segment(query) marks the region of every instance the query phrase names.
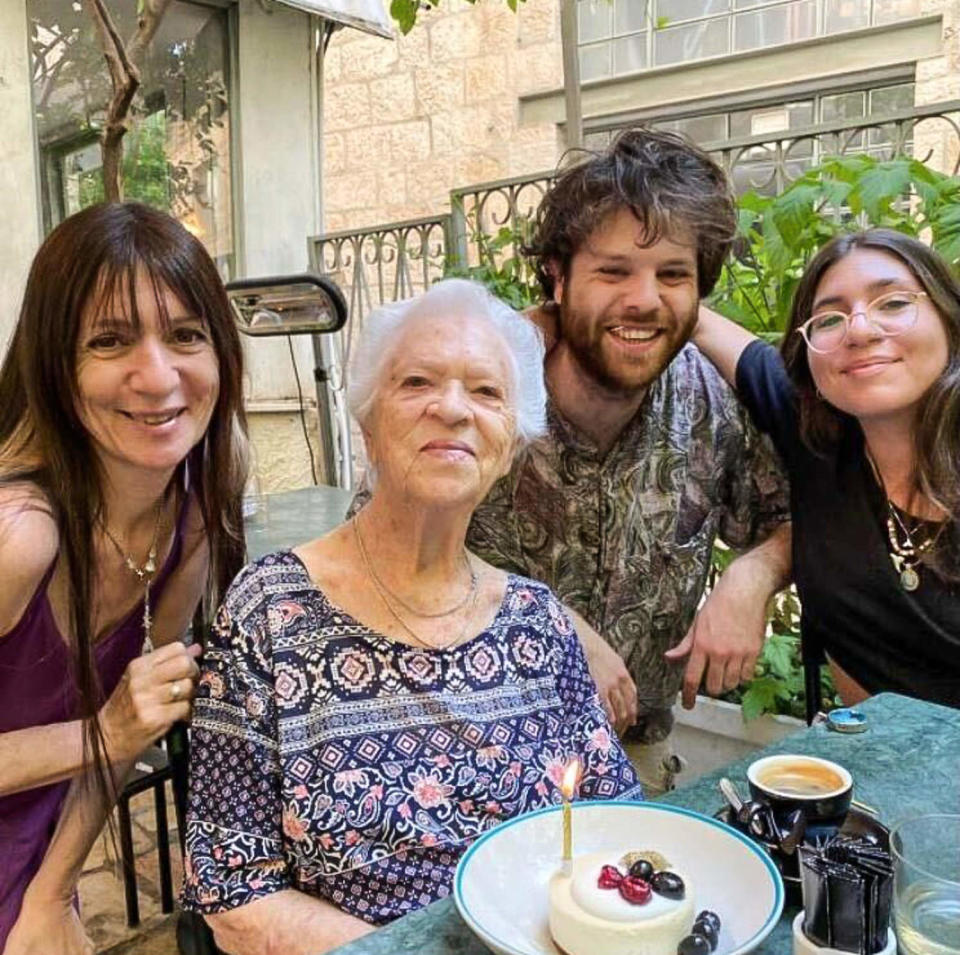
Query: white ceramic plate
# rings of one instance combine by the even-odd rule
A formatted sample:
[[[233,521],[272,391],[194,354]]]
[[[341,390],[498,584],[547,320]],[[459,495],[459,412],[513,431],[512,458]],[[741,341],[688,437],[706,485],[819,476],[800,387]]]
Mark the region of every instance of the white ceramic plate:
[[[663,853],[676,868],[688,874],[694,886],[696,912],[709,908],[719,915],[722,925],[716,955],[741,955],[754,949],[773,929],[783,910],[784,892],[781,876],[763,849],[720,821],[679,807],[620,801],[586,801],[573,804],[572,826],[574,854],[609,850],[616,857],[632,849],[650,849]],[[548,931],[548,881],[559,865],[562,844],[561,813],[558,805],[507,821],[478,839],[462,857],[454,879],[454,898],[461,917],[486,946],[499,955],[560,955]]]

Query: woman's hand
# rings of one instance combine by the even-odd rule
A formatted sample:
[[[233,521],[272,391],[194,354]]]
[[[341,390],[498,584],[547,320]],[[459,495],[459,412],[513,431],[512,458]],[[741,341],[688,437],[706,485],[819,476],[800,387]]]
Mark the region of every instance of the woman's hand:
[[[108,758],[114,763],[132,760],[172,726],[175,721],[189,719],[199,671],[196,661],[203,649],[198,645],[186,646],[181,642],[174,642],[131,661],[117,687],[100,712],[100,719],[107,745]]]
[[[36,899],[27,890],[20,913],[7,939],[2,955],[94,955],[95,947],[85,932],[78,913],[70,899]]]

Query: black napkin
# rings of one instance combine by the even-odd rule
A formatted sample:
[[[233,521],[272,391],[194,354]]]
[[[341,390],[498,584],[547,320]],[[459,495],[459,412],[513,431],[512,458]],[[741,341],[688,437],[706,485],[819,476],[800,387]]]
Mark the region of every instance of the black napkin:
[[[805,912],[803,931],[810,940],[819,945],[864,955],[873,955],[886,945],[892,899],[893,869],[889,853],[870,839],[836,836],[821,846],[800,848],[803,901]]]

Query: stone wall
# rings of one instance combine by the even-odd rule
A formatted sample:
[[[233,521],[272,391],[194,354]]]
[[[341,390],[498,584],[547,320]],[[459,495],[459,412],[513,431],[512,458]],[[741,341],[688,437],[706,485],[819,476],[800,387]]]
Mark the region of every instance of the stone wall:
[[[960,0],[921,0],[921,11],[923,15],[938,14],[942,15],[942,32],[943,50],[942,55],[921,61],[917,64],[916,79],[916,101],[917,105],[960,98]]]
[[[251,444],[253,477],[247,491],[252,494],[266,494],[313,485],[310,457],[298,412],[292,408],[286,411],[254,412],[247,414]],[[313,452],[319,483],[334,483],[333,476],[323,473],[322,453],[319,447],[318,424],[315,405],[308,399],[305,410],[306,428]]]
[[[548,169],[555,164],[562,148],[555,123],[519,126],[519,96],[562,86],[562,60],[557,0],[527,0],[514,15],[503,0],[480,0],[474,7],[461,0],[449,0],[438,9],[423,15],[410,34],[392,41],[345,30],[333,36],[326,54],[324,84],[324,214],[326,232],[406,219],[446,210],[450,188]]]
[[[915,100],[917,106],[960,98],[960,0],[924,0],[921,10],[925,14],[941,13],[942,19],[942,36],[943,50],[941,55],[917,62]],[[929,121],[919,125],[915,139],[915,155],[926,160],[941,171],[953,171],[960,157],[960,145],[956,129],[941,121]]]
[[[520,121],[521,97],[561,89],[563,80],[558,3],[554,0],[527,0],[514,15],[503,0],[479,0],[474,7],[463,0],[450,0],[422,17],[411,33],[392,42],[346,30],[334,35],[326,55],[324,121],[324,229],[329,232],[406,219],[447,210],[449,189],[552,168],[563,149],[559,114],[534,123]],[[916,103],[921,105],[960,97],[960,0],[921,0],[920,15],[942,14],[942,54],[919,60],[916,71]],[[956,136],[944,124],[928,123],[918,130],[918,155],[927,155],[938,168],[950,168],[955,160]],[[782,76],[770,75],[771,85],[782,81]]]

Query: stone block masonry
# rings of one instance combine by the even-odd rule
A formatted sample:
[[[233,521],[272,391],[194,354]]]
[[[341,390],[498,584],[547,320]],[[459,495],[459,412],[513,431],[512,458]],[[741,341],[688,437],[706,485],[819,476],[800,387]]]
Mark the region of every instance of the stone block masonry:
[[[504,178],[538,171],[555,165],[562,147],[554,124],[520,127],[518,103],[521,95],[562,85],[559,8],[555,0],[527,0],[514,15],[502,0],[481,0],[475,5],[455,0],[423,15],[409,36],[388,41],[346,30],[335,35],[328,50],[325,71],[325,127],[324,198],[327,229],[352,228],[445,211],[450,189],[484,179]]]

